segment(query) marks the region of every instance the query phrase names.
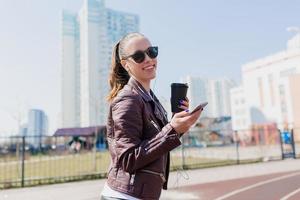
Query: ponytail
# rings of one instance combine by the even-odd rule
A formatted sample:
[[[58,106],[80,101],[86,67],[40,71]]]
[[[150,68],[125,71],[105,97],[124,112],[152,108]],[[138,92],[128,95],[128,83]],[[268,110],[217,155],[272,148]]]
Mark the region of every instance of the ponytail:
[[[138,37],[145,37],[143,34],[135,32],[126,35],[116,44],[113,50],[112,54],[111,71],[109,77],[109,82],[111,89],[106,99],[110,102],[116,97],[119,91],[128,83],[130,76],[129,74],[122,65],[121,62],[121,58],[127,55],[126,54],[125,52],[124,47],[127,42],[133,38]]]
[[[121,62],[119,54],[119,48],[120,42],[118,42],[115,46],[113,50],[112,54],[111,71],[109,77],[109,82],[111,89],[108,96],[107,95],[107,100],[110,102],[116,97],[118,93],[127,83],[128,82],[130,77],[128,73],[124,68],[121,63]]]

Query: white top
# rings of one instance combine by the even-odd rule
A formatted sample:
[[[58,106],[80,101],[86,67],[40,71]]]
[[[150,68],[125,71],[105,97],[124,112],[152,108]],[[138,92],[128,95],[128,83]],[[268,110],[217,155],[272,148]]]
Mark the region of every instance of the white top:
[[[107,184],[108,183],[105,183],[102,191],[101,195],[107,197],[119,198],[129,200],[141,200],[137,198],[136,198],[121,192],[111,189]]]

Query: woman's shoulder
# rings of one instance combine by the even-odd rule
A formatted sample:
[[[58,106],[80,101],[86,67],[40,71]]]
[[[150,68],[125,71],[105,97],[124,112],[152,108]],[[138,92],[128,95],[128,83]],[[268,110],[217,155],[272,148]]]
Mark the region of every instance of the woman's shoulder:
[[[123,101],[133,101],[133,102],[141,104],[142,102],[142,98],[139,94],[135,89],[136,88],[131,87],[127,85],[123,88],[123,89],[119,91],[118,95],[114,98],[111,104],[114,105]]]

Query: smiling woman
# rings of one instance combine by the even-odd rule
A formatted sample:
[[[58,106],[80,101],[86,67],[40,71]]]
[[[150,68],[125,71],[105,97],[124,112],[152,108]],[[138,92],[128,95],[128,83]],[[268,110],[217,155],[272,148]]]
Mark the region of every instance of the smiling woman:
[[[167,189],[168,175],[169,177],[170,156],[169,152],[181,144],[179,139],[182,134],[187,132],[200,116],[201,110],[191,114],[187,112],[189,105],[188,101],[183,100],[177,105],[184,110],[175,114],[170,123],[168,121],[165,110],[153,92],[150,87],[150,81],[156,77],[158,47],[152,45],[150,41],[143,35],[139,33],[130,33],[118,42],[113,50],[110,80],[111,90],[108,96],[110,104],[110,108],[107,125],[107,138],[111,160],[111,164],[108,173],[108,179],[102,192],[102,199],[128,199],[132,200],[143,199],[159,199],[162,189]]]

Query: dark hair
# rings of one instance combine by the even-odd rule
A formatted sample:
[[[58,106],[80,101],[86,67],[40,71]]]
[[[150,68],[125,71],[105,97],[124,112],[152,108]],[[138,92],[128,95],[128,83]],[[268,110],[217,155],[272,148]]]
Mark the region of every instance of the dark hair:
[[[127,42],[131,39],[137,37],[143,37],[145,36],[140,33],[129,33],[120,40],[114,47],[112,52],[111,71],[109,77],[109,83],[111,88],[109,93],[106,99],[110,102],[116,97],[119,91],[127,84],[130,77],[129,73],[124,68],[121,63],[121,59],[127,55],[124,51],[124,47]]]

